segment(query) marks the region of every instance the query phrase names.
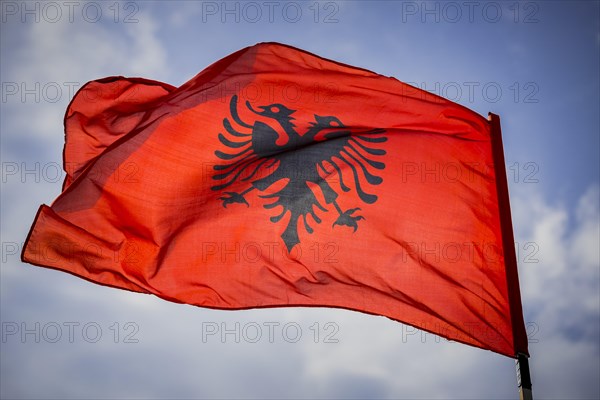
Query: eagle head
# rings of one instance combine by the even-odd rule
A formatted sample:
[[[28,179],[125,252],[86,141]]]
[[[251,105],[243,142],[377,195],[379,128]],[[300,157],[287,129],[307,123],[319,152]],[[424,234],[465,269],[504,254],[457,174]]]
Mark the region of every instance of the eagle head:
[[[320,116],[315,114],[314,116],[316,121],[313,126],[317,126],[321,128],[343,128],[344,126],[342,122],[336,117],[332,116]]]
[[[265,106],[258,106],[259,111],[253,108],[249,101],[247,101],[246,104],[249,109],[256,114],[266,117],[272,118],[279,121],[290,121],[294,119],[291,115],[296,111],[292,110],[281,104],[277,103],[272,104]]]

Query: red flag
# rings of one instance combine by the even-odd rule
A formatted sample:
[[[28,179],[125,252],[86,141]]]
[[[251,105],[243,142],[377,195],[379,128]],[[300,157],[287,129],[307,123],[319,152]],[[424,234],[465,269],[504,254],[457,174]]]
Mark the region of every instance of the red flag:
[[[64,165],[67,175],[62,193],[50,207],[41,205],[23,251],[24,262],[63,270],[100,284],[152,294],[168,300],[219,309],[289,306],[318,306],[337,307],[386,316],[442,336],[509,356],[527,350],[511,237],[503,159],[488,121],[466,108],[390,78],[325,59],[291,47],[273,43],[262,43],[239,51],[211,65],[179,88],[144,79],[115,77],[89,82],[77,93],[66,111]]]

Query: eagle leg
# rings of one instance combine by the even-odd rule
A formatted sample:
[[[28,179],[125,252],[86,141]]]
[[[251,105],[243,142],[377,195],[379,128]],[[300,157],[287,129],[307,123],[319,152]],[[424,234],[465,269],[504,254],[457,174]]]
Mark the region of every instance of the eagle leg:
[[[353,215],[355,212],[360,210],[360,208],[355,208],[349,209],[343,212],[335,200],[334,205],[339,213],[339,217],[337,219],[332,225],[333,228],[335,225],[346,226],[353,228],[354,233],[358,228],[358,221],[366,219],[362,216],[358,215]]]
[[[226,193],[222,196],[218,198],[223,201],[223,207],[228,208],[226,207],[230,204],[238,203],[242,204],[246,204],[247,207],[249,207],[249,203],[246,200],[244,196],[244,195],[249,192],[254,188],[250,188],[240,193],[232,192],[223,192]]]

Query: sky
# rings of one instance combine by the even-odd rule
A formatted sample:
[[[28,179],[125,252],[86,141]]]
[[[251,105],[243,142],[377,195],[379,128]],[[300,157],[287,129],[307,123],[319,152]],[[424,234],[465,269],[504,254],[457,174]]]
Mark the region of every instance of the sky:
[[[1,2],[0,32],[1,227],[0,310],[2,329],[0,360],[0,397],[5,398],[65,399],[96,398],[266,398],[517,399],[514,359],[446,340],[388,319],[344,310],[320,308],[290,308],[235,311],[208,310],[96,285],[68,274],[24,264],[20,260],[21,247],[40,204],[50,204],[62,190],[63,113],[75,91],[87,81],[115,75],[144,77],[180,86],[210,64],[239,49],[265,40],[285,43],[331,59],[380,73],[442,95],[485,116],[491,111],[501,116],[524,314],[529,340],[534,398],[549,399],[592,399],[600,397],[600,210],[599,116],[600,104],[600,4],[594,1],[507,1],[441,2],[401,1],[243,2],[157,1]]]

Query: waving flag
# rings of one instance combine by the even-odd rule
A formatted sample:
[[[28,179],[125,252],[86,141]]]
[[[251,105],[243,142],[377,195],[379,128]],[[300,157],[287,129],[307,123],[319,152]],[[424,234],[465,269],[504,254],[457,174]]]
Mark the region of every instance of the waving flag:
[[[501,144],[489,121],[466,108],[391,78],[325,59],[285,45],[265,42],[239,51],[211,65],[179,88],[146,79],[115,77],[89,82],[77,93],[66,111],[64,162],[66,174],[63,191],[50,207],[41,205],[23,251],[24,262],[63,270],[103,285],[154,294],[168,300],[219,309],[289,306],[338,307],[385,316],[454,340],[514,357],[527,351],[514,258]]]

